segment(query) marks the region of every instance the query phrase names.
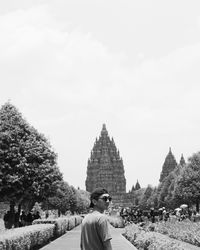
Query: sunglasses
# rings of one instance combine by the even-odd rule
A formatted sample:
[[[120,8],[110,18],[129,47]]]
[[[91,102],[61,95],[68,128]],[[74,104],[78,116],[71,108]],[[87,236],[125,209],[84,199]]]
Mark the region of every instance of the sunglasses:
[[[109,196],[105,196],[98,199],[101,199],[106,202],[109,201],[109,202],[113,199]]]

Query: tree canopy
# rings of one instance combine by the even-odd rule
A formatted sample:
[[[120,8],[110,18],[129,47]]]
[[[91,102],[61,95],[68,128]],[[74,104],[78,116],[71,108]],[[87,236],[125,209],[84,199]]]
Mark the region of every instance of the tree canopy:
[[[57,155],[53,150],[48,140],[25,120],[15,106],[8,102],[0,108],[0,196],[3,201],[13,201],[19,204],[27,201],[31,202],[40,201],[50,194],[52,184],[56,181],[62,180],[62,175],[57,165]]]
[[[188,163],[183,169],[183,170],[177,180],[174,193],[175,198],[182,202],[189,204],[193,204],[192,203],[196,204],[197,210],[198,212],[199,210],[200,190],[200,152],[193,155],[193,156],[189,158]]]

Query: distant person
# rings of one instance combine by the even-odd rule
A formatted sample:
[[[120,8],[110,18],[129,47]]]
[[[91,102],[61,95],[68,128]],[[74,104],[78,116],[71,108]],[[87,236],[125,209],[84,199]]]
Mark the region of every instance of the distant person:
[[[3,217],[5,229],[9,229],[9,223],[10,211],[7,211],[4,215],[4,217]]]
[[[48,209],[45,214],[45,215],[46,220],[49,216],[49,214]]]
[[[18,211],[15,212],[14,223],[14,227],[16,228],[20,226],[19,220],[20,218],[20,212]]]
[[[31,225],[33,220],[33,216],[31,212],[29,210],[29,212],[26,217],[26,225]]]
[[[22,211],[21,215],[20,216],[20,225],[22,226],[26,226],[26,215],[25,211]]]
[[[111,241],[112,237],[111,236],[108,222],[106,217],[104,213],[105,210],[107,210],[111,199],[107,190],[103,188],[96,188],[91,194],[90,200],[91,202],[90,207],[94,209],[93,210],[90,214],[86,215],[82,222],[81,229],[81,243],[80,241],[81,250],[112,250]]]
[[[155,212],[154,208],[151,208],[150,210],[150,214],[151,222],[154,223],[155,223]]]

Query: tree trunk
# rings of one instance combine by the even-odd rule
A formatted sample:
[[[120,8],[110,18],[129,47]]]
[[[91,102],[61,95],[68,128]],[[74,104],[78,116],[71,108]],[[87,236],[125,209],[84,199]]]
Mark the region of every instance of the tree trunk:
[[[59,208],[58,210],[58,217],[62,216],[61,215],[61,212]]]
[[[196,210],[199,214],[199,201],[197,199],[196,204]]]

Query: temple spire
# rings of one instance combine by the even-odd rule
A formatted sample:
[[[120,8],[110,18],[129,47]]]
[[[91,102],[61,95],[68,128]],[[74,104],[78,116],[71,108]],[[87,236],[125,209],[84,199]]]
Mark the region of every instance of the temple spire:
[[[107,136],[108,134],[106,127],[106,125],[104,123],[103,125],[101,133],[101,136]]]
[[[183,155],[182,153],[180,161],[180,165],[183,166],[186,164],[185,160],[183,156]]]
[[[135,190],[137,190],[141,189],[141,187],[138,180],[137,181],[135,186]]]

